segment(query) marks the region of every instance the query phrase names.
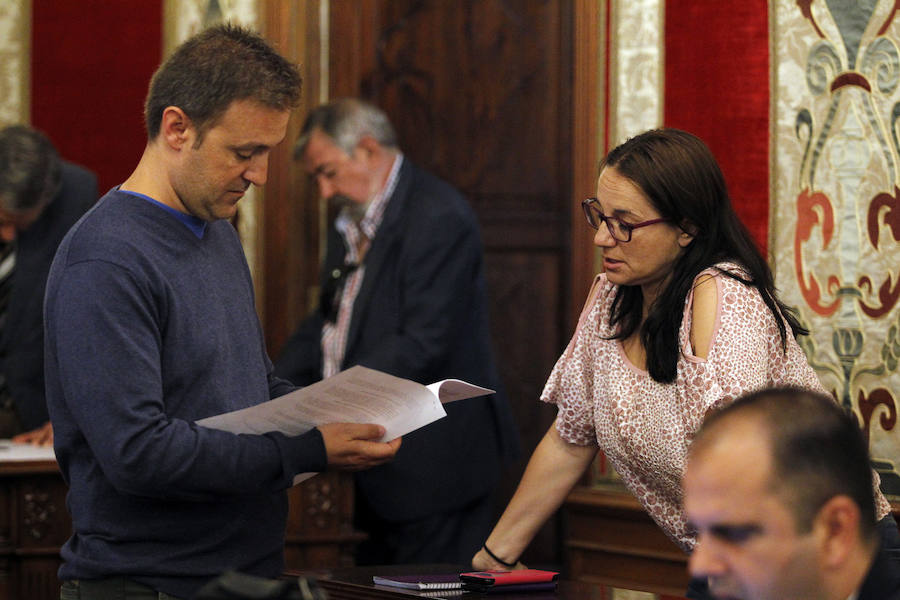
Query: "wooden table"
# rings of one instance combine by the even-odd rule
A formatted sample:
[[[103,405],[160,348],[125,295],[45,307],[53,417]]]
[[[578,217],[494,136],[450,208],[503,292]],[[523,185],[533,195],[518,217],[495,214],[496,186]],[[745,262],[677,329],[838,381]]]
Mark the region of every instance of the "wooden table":
[[[61,562],[59,550],[71,534],[71,520],[65,504],[67,489],[58,468],[52,448],[32,448],[0,442],[0,600],[55,600],[59,598],[59,584],[57,572]],[[352,528],[353,502],[353,482],[350,474],[334,472],[317,475],[292,488],[289,492],[290,505],[285,540],[285,562],[289,568],[352,565],[355,545],[365,536]]]
[[[638,586],[642,589],[660,594],[676,595],[684,592],[688,583],[687,555],[667,537],[646,512],[635,497],[619,485],[576,486],[569,494],[563,505],[566,524],[565,547],[568,576],[572,579],[589,583],[606,583],[628,589]],[[894,516],[900,521],[900,503],[892,501]]]
[[[69,536],[71,529],[71,521],[65,505],[66,487],[61,477],[51,448],[21,448],[0,444],[0,600],[40,600],[60,597],[57,570],[60,564],[59,549]]]
[[[630,597],[627,592],[648,591],[639,587],[630,589],[618,588],[603,584],[561,579],[556,591],[519,593],[487,594],[457,590],[422,592],[387,586],[376,586],[371,582],[374,575],[398,575],[438,573],[458,573],[469,569],[454,565],[438,565],[401,565],[328,569],[317,569],[287,572],[287,576],[301,576],[315,579],[328,594],[329,600],[408,600],[412,598],[445,598],[449,600],[484,598],[507,600],[613,600],[617,598]],[[661,600],[682,600],[682,596],[649,596]]]
[[[565,539],[566,559],[571,578],[589,583],[605,582],[625,588],[641,585],[643,589],[661,594],[678,595],[686,590],[689,579],[686,554],[665,535],[634,497],[622,488],[612,487],[606,488],[577,486],[569,495],[563,505],[567,525]]]

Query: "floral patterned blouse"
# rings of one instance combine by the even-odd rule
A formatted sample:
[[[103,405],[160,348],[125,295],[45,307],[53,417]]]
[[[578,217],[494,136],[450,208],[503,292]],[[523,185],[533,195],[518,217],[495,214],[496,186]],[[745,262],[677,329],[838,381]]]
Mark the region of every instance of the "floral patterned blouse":
[[[624,482],[662,529],[683,549],[690,553],[695,543],[682,510],[681,480],[689,445],[709,409],[729,402],[744,393],[772,385],[792,385],[825,392],[789,328],[785,352],[775,319],[757,290],[719,272],[717,268],[740,273],[739,266],[724,262],[698,275],[713,275],[718,291],[718,306],[713,336],[706,359],[694,356],[690,341],[693,293],[686,298],[679,336],[680,352],[675,383],[659,383],[629,361],[619,340],[606,339],[615,333],[609,322],[609,311],[618,287],[599,274],[579,321],[579,327],[547,381],[540,400],[558,405],[556,427],[563,440],[578,445],[598,445]],[[890,512],[890,506],[879,491],[876,498],[879,518]]]

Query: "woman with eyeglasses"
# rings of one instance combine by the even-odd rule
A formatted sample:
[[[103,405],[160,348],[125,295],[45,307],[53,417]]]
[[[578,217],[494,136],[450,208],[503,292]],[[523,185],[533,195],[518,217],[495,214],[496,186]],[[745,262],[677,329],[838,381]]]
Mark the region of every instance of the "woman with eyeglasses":
[[[771,385],[793,385],[824,392],[794,336],[808,333],[778,298],[769,266],[732,208],[722,173],[706,144],[691,134],[670,128],[642,133],[612,150],[601,163],[596,196],[582,202],[588,224],[596,230],[594,242],[602,254],[603,272],[597,276],[570,343],[553,370],[540,399],[558,405],[557,419],[533,453],[518,489],[482,549],[473,557],[473,567],[480,570],[522,567],[518,559],[540,526],[558,507],[600,450],[659,526],[688,553],[696,542],[681,508],[681,479],[688,445],[707,411],[747,392]],[[694,581],[688,597],[707,598],[703,583]],[[879,519],[890,512],[888,501],[878,492]]]

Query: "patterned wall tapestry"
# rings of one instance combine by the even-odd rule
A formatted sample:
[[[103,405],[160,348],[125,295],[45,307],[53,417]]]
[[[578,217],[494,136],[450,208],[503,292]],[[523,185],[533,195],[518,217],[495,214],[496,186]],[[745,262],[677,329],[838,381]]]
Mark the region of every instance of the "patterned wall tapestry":
[[[29,60],[30,1],[26,0],[8,0],[0,3],[0,127],[18,123],[27,123],[29,119],[28,102],[29,80],[28,76]]]
[[[773,77],[773,168],[770,219],[770,250],[775,259],[776,281],[787,303],[795,307],[812,333],[803,345],[823,384],[856,414],[868,438],[886,493],[900,496],[900,431],[896,425],[900,380],[900,214],[900,65],[898,7],[894,0],[775,0],[770,4]]]
[[[609,144],[611,148],[644,131],[662,125],[663,83],[663,42],[664,2],[660,0],[609,0],[610,24],[609,65]],[[603,154],[609,149],[604,147]]]

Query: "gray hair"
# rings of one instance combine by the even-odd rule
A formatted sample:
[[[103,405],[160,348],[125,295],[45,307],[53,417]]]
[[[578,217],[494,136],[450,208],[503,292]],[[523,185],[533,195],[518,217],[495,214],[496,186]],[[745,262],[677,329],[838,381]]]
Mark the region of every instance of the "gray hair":
[[[334,141],[336,146],[350,155],[363,137],[370,136],[383,146],[390,148],[397,148],[397,138],[396,133],[386,114],[374,105],[359,99],[345,97],[317,107],[310,112],[303,125],[294,149],[294,158],[299,158],[303,153],[313,132],[318,129]]]
[[[59,188],[61,174],[60,156],[48,138],[33,128],[23,125],[12,125],[0,131],[0,205],[5,210],[12,213],[23,213],[48,205]]]

